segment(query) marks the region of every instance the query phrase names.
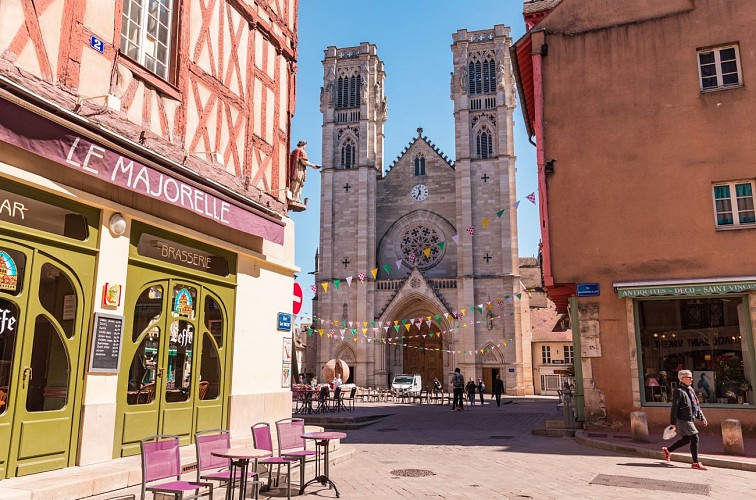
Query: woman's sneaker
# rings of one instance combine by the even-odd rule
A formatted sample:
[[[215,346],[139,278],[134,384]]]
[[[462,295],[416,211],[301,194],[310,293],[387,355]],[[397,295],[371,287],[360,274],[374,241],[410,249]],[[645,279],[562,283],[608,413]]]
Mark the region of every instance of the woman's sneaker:
[[[667,448],[663,446],[662,450],[664,454],[666,462],[669,464],[671,461],[671,454]]]
[[[701,470],[708,470],[699,462],[693,462],[691,466],[692,469]]]

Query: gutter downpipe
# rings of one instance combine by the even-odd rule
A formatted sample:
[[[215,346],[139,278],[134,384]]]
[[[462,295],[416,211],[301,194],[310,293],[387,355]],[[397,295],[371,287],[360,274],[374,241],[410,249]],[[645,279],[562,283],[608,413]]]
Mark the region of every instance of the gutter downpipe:
[[[542,256],[544,287],[554,287],[551,263],[551,253],[549,232],[548,201],[546,181],[544,143],[543,110],[542,48],[545,43],[545,30],[531,30],[532,50],[531,54],[532,60],[534,95],[534,107],[535,119],[534,130],[536,138],[538,184],[539,200],[539,211],[541,226]]]

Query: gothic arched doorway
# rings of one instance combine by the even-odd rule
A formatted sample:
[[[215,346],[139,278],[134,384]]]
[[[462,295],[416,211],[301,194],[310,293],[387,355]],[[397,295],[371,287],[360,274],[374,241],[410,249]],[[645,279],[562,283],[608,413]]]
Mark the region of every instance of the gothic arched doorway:
[[[407,345],[403,348],[403,373],[421,375],[423,388],[430,389],[435,376],[444,385],[443,357],[441,333],[434,323],[430,329],[424,324],[419,332],[413,328],[411,333],[405,339],[403,343]]]

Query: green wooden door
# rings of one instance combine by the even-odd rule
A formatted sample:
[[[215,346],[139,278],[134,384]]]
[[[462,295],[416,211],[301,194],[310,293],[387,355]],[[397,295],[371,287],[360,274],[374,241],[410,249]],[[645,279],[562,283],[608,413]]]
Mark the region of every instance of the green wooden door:
[[[126,296],[126,323],[122,354],[122,367],[119,375],[115,451],[115,457],[139,453],[139,440],[152,434],[165,433],[179,435],[182,444],[189,444],[195,431],[223,427],[226,412],[225,397],[226,392],[228,312],[225,305],[234,297],[229,290],[214,290],[203,283],[177,277],[164,278],[167,273],[131,267]]]
[[[89,324],[88,308],[95,257],[78,252],[39,244],[30,247],[0,238],[0,333],[0,399],[4,400],[0,408],[0,459],[5,477],[18,476],[70,466],[75,462],[80,417],[81,387],[84,353],[82,346]],[[9,267],[15,268],[10,272],[16,276],[9,278]]]

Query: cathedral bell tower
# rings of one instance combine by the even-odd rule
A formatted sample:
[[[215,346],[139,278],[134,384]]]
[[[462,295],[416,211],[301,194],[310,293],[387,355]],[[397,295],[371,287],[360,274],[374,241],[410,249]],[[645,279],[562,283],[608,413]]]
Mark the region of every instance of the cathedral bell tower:
[[[456,350],[473,351],[487,345],[507,344],[501,350],[505,372],[500,374],[509,394],[533,394],[530,341],[523,342],[523,329],[529,330],[528,311],[527,295],[523,293],[522,300],[514,298],[521,293],[518,258],[515,177],[515,161],[513,141],[513,116],[515,105],[515,88],[509,49],[512,44],[509,27],[496,25],[491,29],[476,31],[459,30],[454,34],[452,47],[454,70],[451,76],[450,96],[454,103],[456,150],[455,173],[456,177],[457,229],[464,236],[457,247],[458,304],[485,304],[495,297],[509,297],[500,318],[489,324],[475,324],[475,335],[464,336],[456,341]],[[462,359],[460,363],[463,373],[477,372],[486,376],[485,368],[480,361]]]
[[[333,286],[333,280],[359,280],[358,275],[376,267],[375,246],[375,204],[377,179],[382,176],[384,151],[384,125],[387,115],[387,102],[384,93],[384,67],[373,44],[364,42],[356,47],[338,48],[331,46],[324,51],[324,81],[321,90],[320,108],[323,115],[321,202],[320,259],[317,277],[318,295],[313,312],[317,317],[347,321],[370,321],[374,316],[372,297],[374,282],[367,280],[359,286],[346,282],[339,289]],[[320,368],[330,359],[339,357],[351,364],[356,359],[372,359],[373,350],[366,350],[366,344],[343,341],[339,338],[322,338],[318,336],[316,375],[320,376]],[[353,382],[372,385],[372,363],[368,361],[366,373],[355,373]],[[320,284],[324,282],[331,283],[327,294]]]

